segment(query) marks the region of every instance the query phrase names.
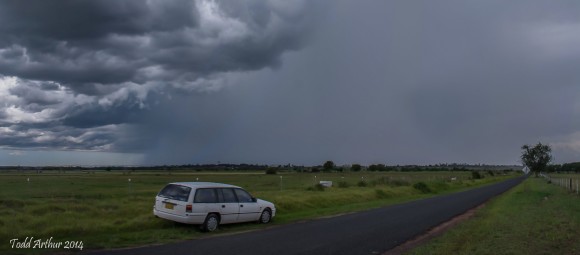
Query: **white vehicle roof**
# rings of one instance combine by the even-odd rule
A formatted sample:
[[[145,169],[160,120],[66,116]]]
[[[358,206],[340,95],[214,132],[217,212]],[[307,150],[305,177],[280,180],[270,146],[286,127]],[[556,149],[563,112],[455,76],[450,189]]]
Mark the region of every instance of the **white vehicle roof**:
[[[195,189],[200,188],[240,188],[242,187],[226,184],[221,183],[205,182],[175,182],[169,184],[175,184],[190,187]]]

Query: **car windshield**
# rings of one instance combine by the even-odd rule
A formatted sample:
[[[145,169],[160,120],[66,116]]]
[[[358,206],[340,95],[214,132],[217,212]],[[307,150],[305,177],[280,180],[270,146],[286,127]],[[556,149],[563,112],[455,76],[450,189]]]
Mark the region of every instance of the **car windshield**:
[[[191,188],[189,187],[178,185],[173,184],[169,184],[160,191],[158,195],[162,197],[168,198],[180,201],[188,201],[191,190]]]

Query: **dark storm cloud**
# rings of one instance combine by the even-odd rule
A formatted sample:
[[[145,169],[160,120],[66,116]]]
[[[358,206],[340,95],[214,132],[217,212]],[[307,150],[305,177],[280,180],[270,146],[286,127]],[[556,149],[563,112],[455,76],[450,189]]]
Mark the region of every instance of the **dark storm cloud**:
[[[298,49],[307,35],[311,9],[302,0],[289,3],[282,1],[164,1],[158,0],[144,1],[122,0],[86,1],[59,0],[55,1],[0,1],[0,94],[3,100],[0,106],[0,135],[11,137],[1,140],[0,146],[23,148],[38,148],[104,150],[133,150],[142,145],[134,139],[125,139],[133,128],[137,130],[155,103],[178,93],[192,93],[217,90],[227,84],[227,76],[232,73],[278,66],[280,56],[286,51]]]
[[[196,25],[196,14],[195,1],[172,1],[168,4],[164,4],[163,1],[118,1],[114,0],[90,1],[59,0],[50,2],[44,1],[39,2],[29,1],[3,1],[0,11],[1,32],[13,37],[19,38],[21,41],[48,38],[60,41],[71,41],[99,39],[111,34],[118,34],[137,35],[160,31],[172,30]]]
[[[115,84],[125,82],[145,83],[155,80],[166,82],[194,81],[216,72],[224,72],[259,69],[276,64],[280,55],[287,50],[297,48],[302,41],[306,26],[302,12],[288,13],[269,1],[252,1],[241,3],[234,1],[97,1],[61,1],[46,2],[10,1],[0,2],[0,32],[3,36],[0,40],[0,69],[3,75],[11,75],[27,79],[55,81],[75,89],[80,86],[81,92],[95,84]],[[291,8],[301,3],[286,4]]]

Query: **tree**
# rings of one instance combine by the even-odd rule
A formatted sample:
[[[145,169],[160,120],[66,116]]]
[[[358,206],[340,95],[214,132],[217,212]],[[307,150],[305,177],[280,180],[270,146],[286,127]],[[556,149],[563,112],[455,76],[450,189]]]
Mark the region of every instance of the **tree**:
[[[278,174],[277,173],[277,169],[272,167],[268,167],[265,172],[265,174],[274,175]]]
[[[363,167],[359,164],[353,164],[351,167],[351,171],[356,172],[360,171],[362,168]]]
[[[335,166],[334,162],[332,161],[326,161],[323,166],[323,168],[325,171],[329,171],[333,169]]]
[[[373,164],[368,167],[369,171],[386,171],[387,169],[385,165],[383,164]]]
[[[521,147],[522,151],[521,159],[523,164],[529,168],[535,175],[537,177],[539,172],[543,171],[545,169],[549,162],[551,162],[553,158],[551,154],[551,148],[549,145],[545,145],[541,143],[539,143],[532,147],[529,145],[524,145]]]

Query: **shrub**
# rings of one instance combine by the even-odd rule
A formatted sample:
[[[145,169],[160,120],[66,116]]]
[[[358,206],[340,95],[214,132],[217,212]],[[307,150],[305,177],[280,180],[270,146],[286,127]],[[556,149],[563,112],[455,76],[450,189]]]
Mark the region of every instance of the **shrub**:
[[[376,188],[375,193],[376,198],[382,199],[383,198],[387,198],[391,196],[383,190],[379,189],[377,189]]]
[[[268,168],[265,172],[265,174],[274,175],[278,174],[277,173],[277,170],[274,168]]]
[[[338,187],[341,188],[348,188],[350,185],[345,181],[341,181],[339,182],[338,183]]]
[[[381,185],[387,185],[390,181],[391,180],[387,177],[382,177],[377,179],[376,179],[372,181],[371,180],[371,184],[372,186]]]
[[[430,190],[434,193],[438,193],[436,192],[441,191],[447,190],[451,187],[450,186],[447,182],[443,181],[431,181],[433,182],[429,182],[429,186]]]
[[[307,189],[309,191],[323,191],[325,190],[325,186],[323,186],[323,185],[319,183],[312,186]]]
[[[358,187],[367,187],[368,185],[366,182],[361,180],[361,182],[360,180],[357,184]]]
[[[390,186],[398,187],[399,186],[408,186],[411,184],[407,181],[403,180],[390,180],[389,183]]]
[[[411,184],[407,181],[403,180],[393,180],[387,177],[381,177],[371,182],[371,186],[382,185],[386,185],[394,187],[404,186],[408,186]]]
[[[418,182],[413,185],[413,189],[414,188],[418,190],[423,193],[431,193],[431,189],[423,182]]]
[[[472,179],[481,179],[484,177],[477,171],[472,171]]]

